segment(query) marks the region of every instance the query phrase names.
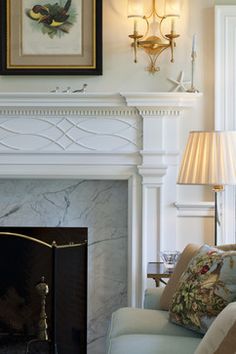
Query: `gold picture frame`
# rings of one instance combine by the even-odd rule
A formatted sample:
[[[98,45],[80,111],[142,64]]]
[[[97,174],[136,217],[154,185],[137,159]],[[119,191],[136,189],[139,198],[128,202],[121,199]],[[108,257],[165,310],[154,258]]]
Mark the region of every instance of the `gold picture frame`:
[[[1,0],[1,52],[0,75],[102,75],[102,0]]]

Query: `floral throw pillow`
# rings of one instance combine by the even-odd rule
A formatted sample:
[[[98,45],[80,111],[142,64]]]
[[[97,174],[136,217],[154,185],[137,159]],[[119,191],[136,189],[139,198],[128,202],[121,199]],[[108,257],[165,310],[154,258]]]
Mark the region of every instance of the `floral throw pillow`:
[[[208,329],[217,315],[225,308],[228,303],[236,300],[236,251],[225,252],[204,244],[190,262],[186,270],[182,275],[177,289],[172,299],[172,304],[170,310],[170,320],[175,323],[204,334]]]

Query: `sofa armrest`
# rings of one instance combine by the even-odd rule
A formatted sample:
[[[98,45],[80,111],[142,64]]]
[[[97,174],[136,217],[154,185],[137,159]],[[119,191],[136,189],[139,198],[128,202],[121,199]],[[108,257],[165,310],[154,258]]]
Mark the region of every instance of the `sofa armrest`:
[[[145,293],[144,302],[144,308],[146,309],[150,309],[157,310],[161,309],[160,306],[160,299],[164,289],[164,287],[158,287],[156,288],[152,288],[146,289]]]
[[[236,343],[236,339],[235,335],[236,329],[236,302],[232,302],[225,307],[216,318],[213,322],[194,353],[195,354],[214,354],[235,353]]]

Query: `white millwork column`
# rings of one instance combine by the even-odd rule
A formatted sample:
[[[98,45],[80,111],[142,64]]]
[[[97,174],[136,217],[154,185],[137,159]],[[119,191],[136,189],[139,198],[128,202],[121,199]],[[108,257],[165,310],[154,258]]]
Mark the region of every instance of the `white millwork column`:
[[[141,153],[142,157],[142,165],[139,166],[139,172],[142,177],[142,196],[143,200],[142,207],[142,247],[143,287],[143,291],[147,284],[146,277],[147,267],[147,263],[151,261],[157,261],[160,250],[169,249],[175,249],[176,245],[176,209],[173,204],[177,198],[176,193],[176,181],[178,150],[179,146],[178,141],[178,133],[179,111],[168,109],[144,109],[140,108],[139,111],[143,119],[143,149]]]
[[[141,252],[142,282],[141,286],[143,295],[147,284],[147,266],[148,262],[154,262],[158,260],[158,254],[160,250],[176,248],[176,209],[174,204],[177,199],[177,194],[176,181],[178,165],[179,145],[179,118],[184,109],[191,107],[199,95],[194,94],[158,93],[127,93],[122,94],[125,98],[128,106],[136,107],[143,120],[143,146],[140,152],[142,158],[142,162],[138,167],[138,171],[142,178],[142,247]]]

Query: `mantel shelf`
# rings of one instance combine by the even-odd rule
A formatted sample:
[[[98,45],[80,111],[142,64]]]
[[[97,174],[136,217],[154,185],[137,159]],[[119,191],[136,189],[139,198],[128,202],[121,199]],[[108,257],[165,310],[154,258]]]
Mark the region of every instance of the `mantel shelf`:
[[[117,93],[97,92],[75,93],[62,93],[40,92],[5,92],[0,94],[0,107],[70,107],[78,108],[81,107],[137,107],[168,107],[183,108],[192,107],[195,103],[202,95],[201,93],[160,92],[129,92]]]
[[[128,106],[143,107],[141,106],[156,107],[166,107],[185,108],[192,107],[196,103],[198,99],[202,97],[202,93],[198,93],[176,92],[126,92],[121,94],[125,99]]]

